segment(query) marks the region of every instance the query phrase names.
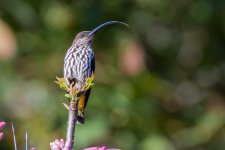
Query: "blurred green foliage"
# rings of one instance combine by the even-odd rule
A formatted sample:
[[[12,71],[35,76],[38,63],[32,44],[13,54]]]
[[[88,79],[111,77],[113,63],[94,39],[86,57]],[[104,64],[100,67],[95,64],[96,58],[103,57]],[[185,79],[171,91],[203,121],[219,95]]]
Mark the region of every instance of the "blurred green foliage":
[[[39,0],[0,0],[0,120],[7,122],[8,126],[4,129],[5,139],[0,144],[0,150],[13,149],[10,121],[14,123],[16,131],[19,148],[25,148],[25,132],[28,131],[30,144],[41,150],[49,149],[49,143],[55,139],[64,137],[66,130],[67,112],[62,103],[67,102],[63,91],[58,88],[54,82],[56,76],[62,77],[63,61],[65,52],[70,46],[76,33],[85,30],[90,30],[102,23],[111,20],[118,20],[130,24],[130,30],[119,26],[110,26],[98,32],[93,43],[96,57],[96,67],[95,82],[85,114],[86,122],[76,128],[75,146],[77,150],[90,146],[105,145],[109,147],[116,147],[126,150],[210,150],[225,149],[225,70],[225,1],[221,0],[121,0],[84,0],[80,1],[76,0],[53,1]]]

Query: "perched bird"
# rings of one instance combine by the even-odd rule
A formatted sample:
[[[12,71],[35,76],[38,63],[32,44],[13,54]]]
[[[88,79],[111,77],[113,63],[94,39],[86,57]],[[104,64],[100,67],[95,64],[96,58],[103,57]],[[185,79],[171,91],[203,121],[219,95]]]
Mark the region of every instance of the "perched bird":
[[[77,34],[73,42],[71,47],[68,50],[65,56],[64,61],[64,79],[65,79],[68,86],[71,86],[71,83],[73,87],[74,85],[77,89],[81,88],[85,83],[86,79],[92,76],[92,75],[95,71],[95,58],[93,50],[91,46],[92,41],[96,32],[102,28],[109,25],[114,24],[121,24],[127,26],[129,26],[128,25],[122,22],[116,21],[110,21],[100,25],[91,31],[83,31]],[[83,124],[84,122],[84,110],[87,104],[91,89],[88,89],[88,90],[78,94],[79,99],[78,104],[78,114],[77,119],[79,123]]]

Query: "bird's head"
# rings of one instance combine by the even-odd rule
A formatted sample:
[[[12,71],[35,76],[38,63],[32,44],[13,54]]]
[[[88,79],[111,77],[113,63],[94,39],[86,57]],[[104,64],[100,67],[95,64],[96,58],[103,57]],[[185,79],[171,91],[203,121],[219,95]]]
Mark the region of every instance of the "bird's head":
[[[120,24],[124,25],[128,27],[129,26],[125,23],[117,21],[109,21],[107,22],[102,24],[98,26],[92,30],[90,31],[83,31],[78,33],[75,38],[73,42],[73,44],[78,43],[82,44],[86,44],[91,43],[94,37],[95,33],[104,27],[112,24]]]

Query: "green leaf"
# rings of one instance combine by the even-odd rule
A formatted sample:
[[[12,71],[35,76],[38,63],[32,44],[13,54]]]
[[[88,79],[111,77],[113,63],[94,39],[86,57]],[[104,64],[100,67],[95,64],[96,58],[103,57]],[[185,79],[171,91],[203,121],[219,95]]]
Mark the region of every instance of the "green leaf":
[[[56,77],[57,81],[53,81],[57,84],[58,84],[60,88],[65,90],[68,91],[69,89],[69,88],[66,83],[66,80],[64,78],[60,78]]]
[[[70,98],[70,94],[65,94],[65,97]]]

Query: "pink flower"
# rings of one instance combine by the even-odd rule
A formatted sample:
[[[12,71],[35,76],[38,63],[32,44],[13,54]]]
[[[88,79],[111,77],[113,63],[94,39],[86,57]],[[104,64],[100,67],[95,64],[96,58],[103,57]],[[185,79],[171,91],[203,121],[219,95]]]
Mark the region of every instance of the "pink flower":
[[[90,147],[83,150],[107,150],[106,147],[107,146],[102,146],[104,147]]]
[[[50,143],[51,150],[61,150],[65,149],[65,142],[62,138],[61,140],[56,139],[55,141]],[[83,149],[84,150],[119,150],[121,149],[113,148],[106,148],[106,146],[101,146],[103,147],[91,147]],[[33,150],[32,148],[31,150]],[[67,148],[68,150],[68,147]]]
[[[0,141],[3,139],[4,135],[4,134],[0,132]]]
[[[6,124],[5,122],[0,122],[0,129],[4,128]]]
[[[65,143],[63,139],[58,140],[57,138],[55,141],[50,143],[50,146],[52,150],[63,150],[63,149],[65,145]]]
[[[0,122],[0,129],[4,128],[6,124],[5,122]],[[1,131],[0,134],[0,141],[3,139],[4,135]]]
[[[83,150],[121,150],[119,149],[113,148],[109,148],[107,149],[106,146],[102,146],[104,147],[90,147]]]

